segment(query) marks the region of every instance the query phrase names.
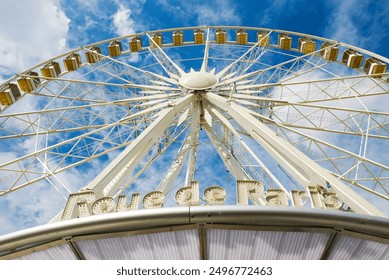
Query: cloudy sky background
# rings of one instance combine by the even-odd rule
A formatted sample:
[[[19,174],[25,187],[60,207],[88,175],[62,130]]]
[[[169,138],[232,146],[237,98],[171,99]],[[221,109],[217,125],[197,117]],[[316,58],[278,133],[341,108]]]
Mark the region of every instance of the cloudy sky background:
[[[15,74],[57,55],[77,47],[110,38],[134,33],[140,31],[186,26],[207,25],[231,25],[254,26],[288,30],[330,38],[361,47],[386,57],[389,56],[388,42],[389,38],[389,6],[386,1],[352,0],[339,1],[335,0],[321,1],[299,0],[290,1],[282,0],[235,1],[229,0],[204,1],[190,0],[131,0],[127,1],[113,0],[33,0],[0,0],[0,82]],[[17,216],[18,224],[9,216],[0,215],[0,234],[35,225],[45,221],[50,217],[44,215],[31,222],[20,223],[24,218],[24,210],[13,208]],[[50,199],[40,198],[39,203],[50,204]]]

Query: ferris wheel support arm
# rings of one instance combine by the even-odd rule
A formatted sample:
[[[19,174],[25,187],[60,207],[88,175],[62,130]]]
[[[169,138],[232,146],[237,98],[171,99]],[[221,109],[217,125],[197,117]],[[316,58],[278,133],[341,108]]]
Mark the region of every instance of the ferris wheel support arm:
[[[200,124],[201,109],[200,103],[198,98],[194,106],[192,120],[192,132],[190,136],[191,138],[191,144],[189,154],[188,164],[186,172],[185,181],[185,186],[189,186],[190,182],[194,180],[194,177],[196,161],[197,152],[198,138],[200,126]]]
[[[153,78],[157,80],[164,80],[165,82],[172,83],[176,83],[174,81],[168,78],[158,74],[148,71],[139,68],[111,57],[107,55],[101,54],[99,54],[99,58],[106,59],[112,62],[125,67],[132,72],[129,72],[132,74],[137,72],[141,74],[140,78],[143,78],[146,82],[146,76],[148,79]],[[126,72],[126,74],[130,74],[128,73]]]
[[[136,174],[132,175],[130,179],[126,181],[127,185],[130,185],[135,182],[152,163],[157,159],[170,147],[172,143],[174,143],[183,132],[186,131],[187,127],[174,136],[175,137],[169,138],[169,140],[162,149],[157,152],[154,156],[150,158]],[[118,197],[126,188],[126,185],[123,185],[122,185],[120,189],[113,197],[114,198]]]
[[[213,105],[218,107],[228,112],[231,117],[244,129],[252,136],[254,140],[260,144],[278,163],[285,170],[298,182],[306,189],[310,186],[315,186],[317,185],[324,186],[328,183],[341,199],[346,204],[357,213],[381,216],[385,215],[345,185],[338,179],[331,175],[330,173],[297,149],[291,144],[277,135],[270,129],[250,114],[246,108],[238,105],[234,102],[210,92],[203,95],[206,100]]]
[[[270,66],[264,69],[255,70],[255,71],[247,73],[237,77],[233,77],[219,82],[218,86],[228,85],[229,84],[250,78],[250,77],[258,75],[255,79],[257,81],[259,77],[263,77],[266,74],[273,70],[275,71],[270,76],[274,76],[277,72],[286,71],[285,66],[292,64],[290,68],[292,68],[299,65],[299,63],[303,63],[303,65],[307,65],[307,58],[308,60],[321,52],[321,50],[316,50],[314,52],[300,56],[297,56],[287,61],[282,62],[278,64]],[[304,74],[309,72],[318,68],[322,68],[323,65],[320,65],[306,71]],[[269,84],[269,79],[266,81],[262,81],[261,84]],[[281,81],[284,82],[288,81],[290,79],[285,79]]]
[[[157,190],[165,193],[165,194],[169,192],[172,187],[173,187],[176,180],[181,171],[185,161],[185,158],[187,158],[189,153],[193,148],[196,142],[198,135],[199,126],[200,118],[200,107],[199,102],[197,99],[194,103],[192,114],[192,120],[191,131],[187,136],[185,141],[181,147],[169,170],[165,175],[163,179],[157,189]],[[189,158],[189,162],[192,160]]]
[[[223,144],[208,124],[208,123],[205,122],[201,124],[205,129],[209,138],[210,138],[211,142],[218,153],[220,157],[224,163],[226,167],[235,179],[236,180],[251,180],[251,177],[246,173],[242,167],[242,165],[237,161],[235,157],[231,155],[231,154]]]
[[[234,127],[232,125],[216,108],[212,107],[210,107],[210,111],[225,125],[226,129],[232,133],[237,139],[239,142],[239,144],[243,146],[245,150],[249,153],[260,167],[269,177],[275,184],[278,188],[284,190],[285,194],[290,198],[288,199],[292,199],[292,198],[289,192],[274,175],[266,166],[257,156],[241,137]]]
[[[132,172],[138,163],[149,150],[158,138],[169,126],[179,112],[189,105],[194,100],[194,95],[188,95],[178,99],[174,102],[171,103],[171,107],[161,110],[157,118],[120,154],[91,182],[84,188],[86,189],[95,191],[96,197],[113,196]]]
[[[185,75],[185,71],[180,68],[177,64],[173,62],[170,58],[162,49],[158,44],[154,44],[156,45],[153,47],[148,47],[149,52],[151,53],[161,66],[171,78],[176,79],[181,76]],[[151,42],[153,41],[153,40],[147,32],[146,34]]]
[[[267,50],[265,47],[261,47],[260,45],[264,39],[270,36],[271,32],[269,32],[266,36],[257,42],[248,50],[241,56],[237,59],[227,66],[217,74],[218,79],[222,79],[225,74],[229,72],[236,72],[240,75],[244,74],[250,68],[265,54]],[[239,63],[243,63],[243,67],[242,66],[238,67]],[[235,68],[242,68],[244,69],[233,69]],[[242,71],[237,71],[237,70],[241,70]]]
[[[203,61],[201,66],[201,70],[199,71],[205,72],[207,72],[206,71],[208,64],[209,51],[210,45],[210,27],[208,27],[207,32],[206,42],[205,45]]]

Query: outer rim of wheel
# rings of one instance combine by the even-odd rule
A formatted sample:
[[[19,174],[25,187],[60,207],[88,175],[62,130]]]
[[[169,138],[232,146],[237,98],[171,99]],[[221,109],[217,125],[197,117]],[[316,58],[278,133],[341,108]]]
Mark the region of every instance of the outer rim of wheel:
[[[389,63],[389,58],[380,55],[375,53],[358,47],[353,45],[330,39],[323,37],[297,32],[286,30],[275,29],[254,27],[240,26],[219,26],[205,26],[183,27],[163,29],[159,29],[117,37],[112,38],[93,43],[77,48],[71,50],[63,53],[57,56],[53,57],[30,68],[11,77],[5,81],[0,85],[0,88],[5,85],[16,80],[19,77],[30,71],[34,70],[45,65],[50,62],[54,60],[59,59],[76,52],[82,51],[93,46],[97,46],[117,40],[130,39],[138,36],[142,36],[146,34],[162,33],[167,32],[172,32],[177,30],[181,30],[183,31],[187,30],[208,29],[206,28],[217,29],[222,28],[230,30],[238,30],[240,29],[258,31],[272,31],[280,34],[284,33],[297,36],[307,37],[318,40],[324,42],[328,42],[338,44],[343,47],[353,49],[359,52],[363,53],[381,60],[386,63]],[[123,54],[130,53],[129,50],[122,53]],[[296,51],[296,49],[291,49],[292,51]],[[170,46],[168,44],[163,46]]]

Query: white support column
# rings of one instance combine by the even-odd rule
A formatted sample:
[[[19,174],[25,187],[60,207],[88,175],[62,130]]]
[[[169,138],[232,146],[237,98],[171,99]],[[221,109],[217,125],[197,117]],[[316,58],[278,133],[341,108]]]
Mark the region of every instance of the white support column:
[[[323,186],[330,184],[332,189],[337,193],[341,200],[357,213],[381,216],[386,216],[334,176],[288,142],[279,136],[265,125],[250,115],[246,108],[238,105],[233,101],[209,92],[203,95],[205,99],[213,105],[218,107],[228,112],[230,116],[258,142],[278,163],[285,170],[299,183],[308,190],[308,186],[314,186],[318,185]]]
[[[116,192],[130,175],[138,163],[146,154],[161,134],[167,129],[178,113],[190,104],[194,100],[194,95],[188,95],[178,99],[174,102],[171,103],[171,107],[160,111],[157,119],[152,122],[130,145],[109,164],[94,180],[87,185],[85,189],[92,190],[96,193],[96,197],[113,196]]]
[[[275,184],[278,188],[283,190],[285,192],[289,199],[293,199],[288,191],[274,175],[267,167],[258,157],[251,149],[242,139],[239,134],[229,121],[215,108],[209,106],[209,110],[222,122],[226,129],[232,133],[237,139],[242,146],[252,157],[255,161],[260,167],[269,177]]]
[[[165,193],[169,192],[181,171],[188,154],[194,144],[197,140],[199,126],[200,120],[200,106],[198,98],[194,103],[192,114],[192,122],[191,131],[178,153],[176,158],[173,162],[171,166],[156,190]]]
[[[192,131],[190,136],[191,138],[191,142],[189,154],[188,163],[185,180],[185,186],[190,186],[190,182],[194,180],[194,176],[196,161],[197,148],[198,142],[198,138],[200,126],[200,120],[201,110],[200,103],[199,99],[198,99],[195,104],[192,115]]]
[[[230,153],[218,138],[212,129],[207,123],[203,123],[203,127],[204,127],[211,141],[214,146],[220,157],[223,161],[226,167],[232,175],[233,176],[235,180],[251,180],[252,178],[244,171],[239,163]]]
[[[155,47],[148,47],[148,49],[161,66],[171,78],[177,79],[181,76],[185,74],[185,73],[177,64],[173,62],[170,58],[162,49],[158,44],[155,44]],[[150,41],[154,41],[153,40],[150,35],[146,33]]]
[[[208,64],[209,49],[210,45],[210,29],[208,26],[207,33],[206,42],[204,51],[204,55],[202,64],[201,69],[200,71],[202,72],[206,72],[206,71]]]
[[[248,69],[254,64],[266,53],[267,49],[268,48],[262,47],[260,45],[261,43],[264,38],[263,39],[257,42],[248,50],[240,57],[236,60],[234,61],[218,73],[217,76],[220,80],[224,80],[227,73],[229,73],[236,72],[238,77],[239,76],[247,72]],[[270,32],[265,36],[267,37],[272,33]],[[242,64],[244,65],[239,65]]]

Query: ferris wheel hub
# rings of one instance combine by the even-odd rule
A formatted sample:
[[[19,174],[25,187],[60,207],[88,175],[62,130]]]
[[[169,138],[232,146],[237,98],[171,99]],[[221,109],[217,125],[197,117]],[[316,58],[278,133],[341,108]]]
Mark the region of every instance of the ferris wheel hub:
[[[179,83],[182,87],[193,90],[204,90],[213,88],[218,82],[218,81],[217,77],[213,74],[208,72],[196,71],[192,71],[188,73],[187,73],[180,78]]]

